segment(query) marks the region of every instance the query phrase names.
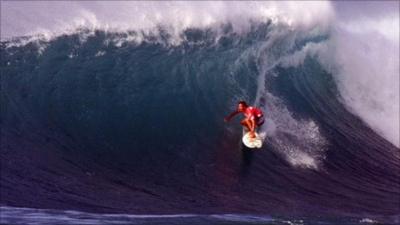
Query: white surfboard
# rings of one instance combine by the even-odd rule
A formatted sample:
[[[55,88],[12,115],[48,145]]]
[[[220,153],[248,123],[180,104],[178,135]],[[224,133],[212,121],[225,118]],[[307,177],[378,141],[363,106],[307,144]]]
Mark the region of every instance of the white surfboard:
[[[251,148],[261,148],[262,146],[263,141],[259,134],[256,131],[255,133],[256,137],[255,138],[251,138],[250,136],[250,132],[246,132],[243,136],[242,141],[246,147]]]

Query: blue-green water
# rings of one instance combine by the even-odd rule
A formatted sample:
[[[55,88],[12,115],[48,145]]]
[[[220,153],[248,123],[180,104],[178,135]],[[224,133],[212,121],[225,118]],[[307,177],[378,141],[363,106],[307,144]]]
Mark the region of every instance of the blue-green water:
[[[208,29],[187,29],[182,35],[184,41],[177,45],[170,44],[170,36],[161,29],[156,36],[148,35],[143,42],[122,41],[137,31],[123,33],[84,29],[49,40],[40,39],[19,45],[25,37],[1,42],[1,186],[1,223],[63,224],[129,223],[139,224],[326,224],[398,223],[400,187],[399,181],[400,169],[398,148],[380,136],[344,106],[332,74],[322,66],[317,56],[307,53],[301,64],[293,63],[304,47],[321,44],[329,40],[329,33],[304,35],[289,29],[276,38],[276,28],[270,23],[255,23],[248,33],[239,35],[227,23],[220,34]],[[234,109],[238,100],[244,100],[263,109],[267,121],[260,129],[267,137],[262,149],[256,152],[245,148],[240,144],[241,130],[237,119],[228,125],[222,119]]]

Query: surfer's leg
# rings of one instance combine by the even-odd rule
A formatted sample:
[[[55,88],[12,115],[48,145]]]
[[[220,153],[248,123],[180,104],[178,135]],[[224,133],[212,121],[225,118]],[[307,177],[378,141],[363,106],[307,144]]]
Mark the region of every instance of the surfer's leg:
[[[248,122],[247,119],[243,119],[240,123],[248,130],[246,131],[250,131],[250,127]]]
[[[249,119],[247,119],[246,124],[247,122],[250,132],[250,136],[251,138],[255,138],[256,136],[255,134],[256,124],[255,120]]]
[[[252,132],[252,126],[251,126],[252,124],[250,120],[248,119],[243,119],[241,122],[242,125],[246,127],[247,131],[250,131],[251,133],[250,132],[250,137],[252,138],[256,137],[255,136],[254,130],[252,133],[251,130]]]

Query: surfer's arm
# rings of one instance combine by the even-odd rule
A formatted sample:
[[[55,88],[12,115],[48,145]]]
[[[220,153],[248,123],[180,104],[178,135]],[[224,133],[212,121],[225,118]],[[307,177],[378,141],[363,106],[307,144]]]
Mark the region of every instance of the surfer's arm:
[[[235,111],[233,112],[226,117],[224,119],[225,122],[229,122],[232,118],[233,117],[240,113],[239,111]]]

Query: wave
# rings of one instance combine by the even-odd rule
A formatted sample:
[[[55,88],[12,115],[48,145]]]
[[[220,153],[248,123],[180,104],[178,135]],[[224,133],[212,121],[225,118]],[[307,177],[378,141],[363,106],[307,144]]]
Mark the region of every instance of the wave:
[[[245,14],[245,26],[238,21],[239,9],[244,3],[220,3],[210,6],[200,3],[153,3],[148,11],[140,9],[147,4],[115,6],[130,12],[135,8],[137,17],[154,22],[162,19],[173,25],[132,27],[110,31],[103,20],[107,14],[94,14],[102,26],[85,26],[47,38],[30,36],[6,39],[1,42],[1,84],[2,146],[1,150],[2,172],[1,180],[2,204],[16,206],[85,210],[97,212],[174,213],[223,213],[242,212],[295,215],[312,214],[340,215],[387,216],[398,214],[400,160],[396,127],[392,123],[396,110],[396,83],[389,82],[397,75],[391,69],[398,67],[398,60],[392,59],[381,79],[373,79],[376,73],[370,73],[364,68],[380,68],[382,62],[362,56],[366,42],[352,43],[354,35],[339,27],[331,28],[333,10],[330,3],[310,3],[309,17],[295,10],[296,3],[252,3],[247,10],[257,12]],[[241,131],[238,124],[224,124],[223,118],[239,100],[245,100],[265,110],[266,121],[261,130],[267,135],[264,147],[260,152],[247,152],[240,144]],[[108,3],[89,5],[83,2],[57,3],[50,7],[62,7],[66,4],[85,10],[95,7],[103,13],[110,12],[101,8]],[[5,2],[6,8],[18,11],[17,3]],[[373,52],[396,54],[374,46]],[[370,79],[366,82],[358,78],[361,70]],[[383,93],[377,88],[395,84]],[[391,39],[379,40],[390,48]],[[159,9],[164,7],[169,9],[164,16]],[[41,11],[40,3],[29,3]],[[377,94],[359,96],[372,90]],[[176,17],[176,11],[187,12]],[[193,19],[201,16],[209,20]]]
[[[380,4],[376,3],[361,4],[351,3],[346,4],[325,2],[218,2],[211,4],[199,2],[176,2],[126,3],[112,4],[105,2],[75,2],[47,4],[38,2],[26,3],[5,2],[2,9],[6,19],[2,22],[2,40],[7,40],[24,35],[28,38],[15,40],[8,45],[22,45],[39,39],[48,41],[56,37],[75,33],[78,28],[92,31],[80,36],[82,42],[97,30],[122,34],[113,40],[118,46],[127,41],[139,43],[150,36],[153,40],[162,43],[167,39],[169,44],[178,45],[184,41],[183,31],[190,29],[210,29],[223,39],[225,24],[230,24],[232,31],[238,34],[249,33],[254,23],[263,22],[285,27],[283,33],[287,29],[301,31],[302,35],[331,34],[326,48],[312,50],[318,52],[321,63],[334,75],[344,102],[349,110],[361,117],[369,126],[399,148],[399,126],[398,117],[399,85],[398,80],[399,60],[398,41],[399,13],[395,3],[388,2]],[[366,18],[357,10],[362,8],[369,12],[370,18]],[[381,91],[381,87],[385,87],[385,91]],[[70,9],[66,13],[65,8]],[[48,11],[52,12],[49,16]]]

